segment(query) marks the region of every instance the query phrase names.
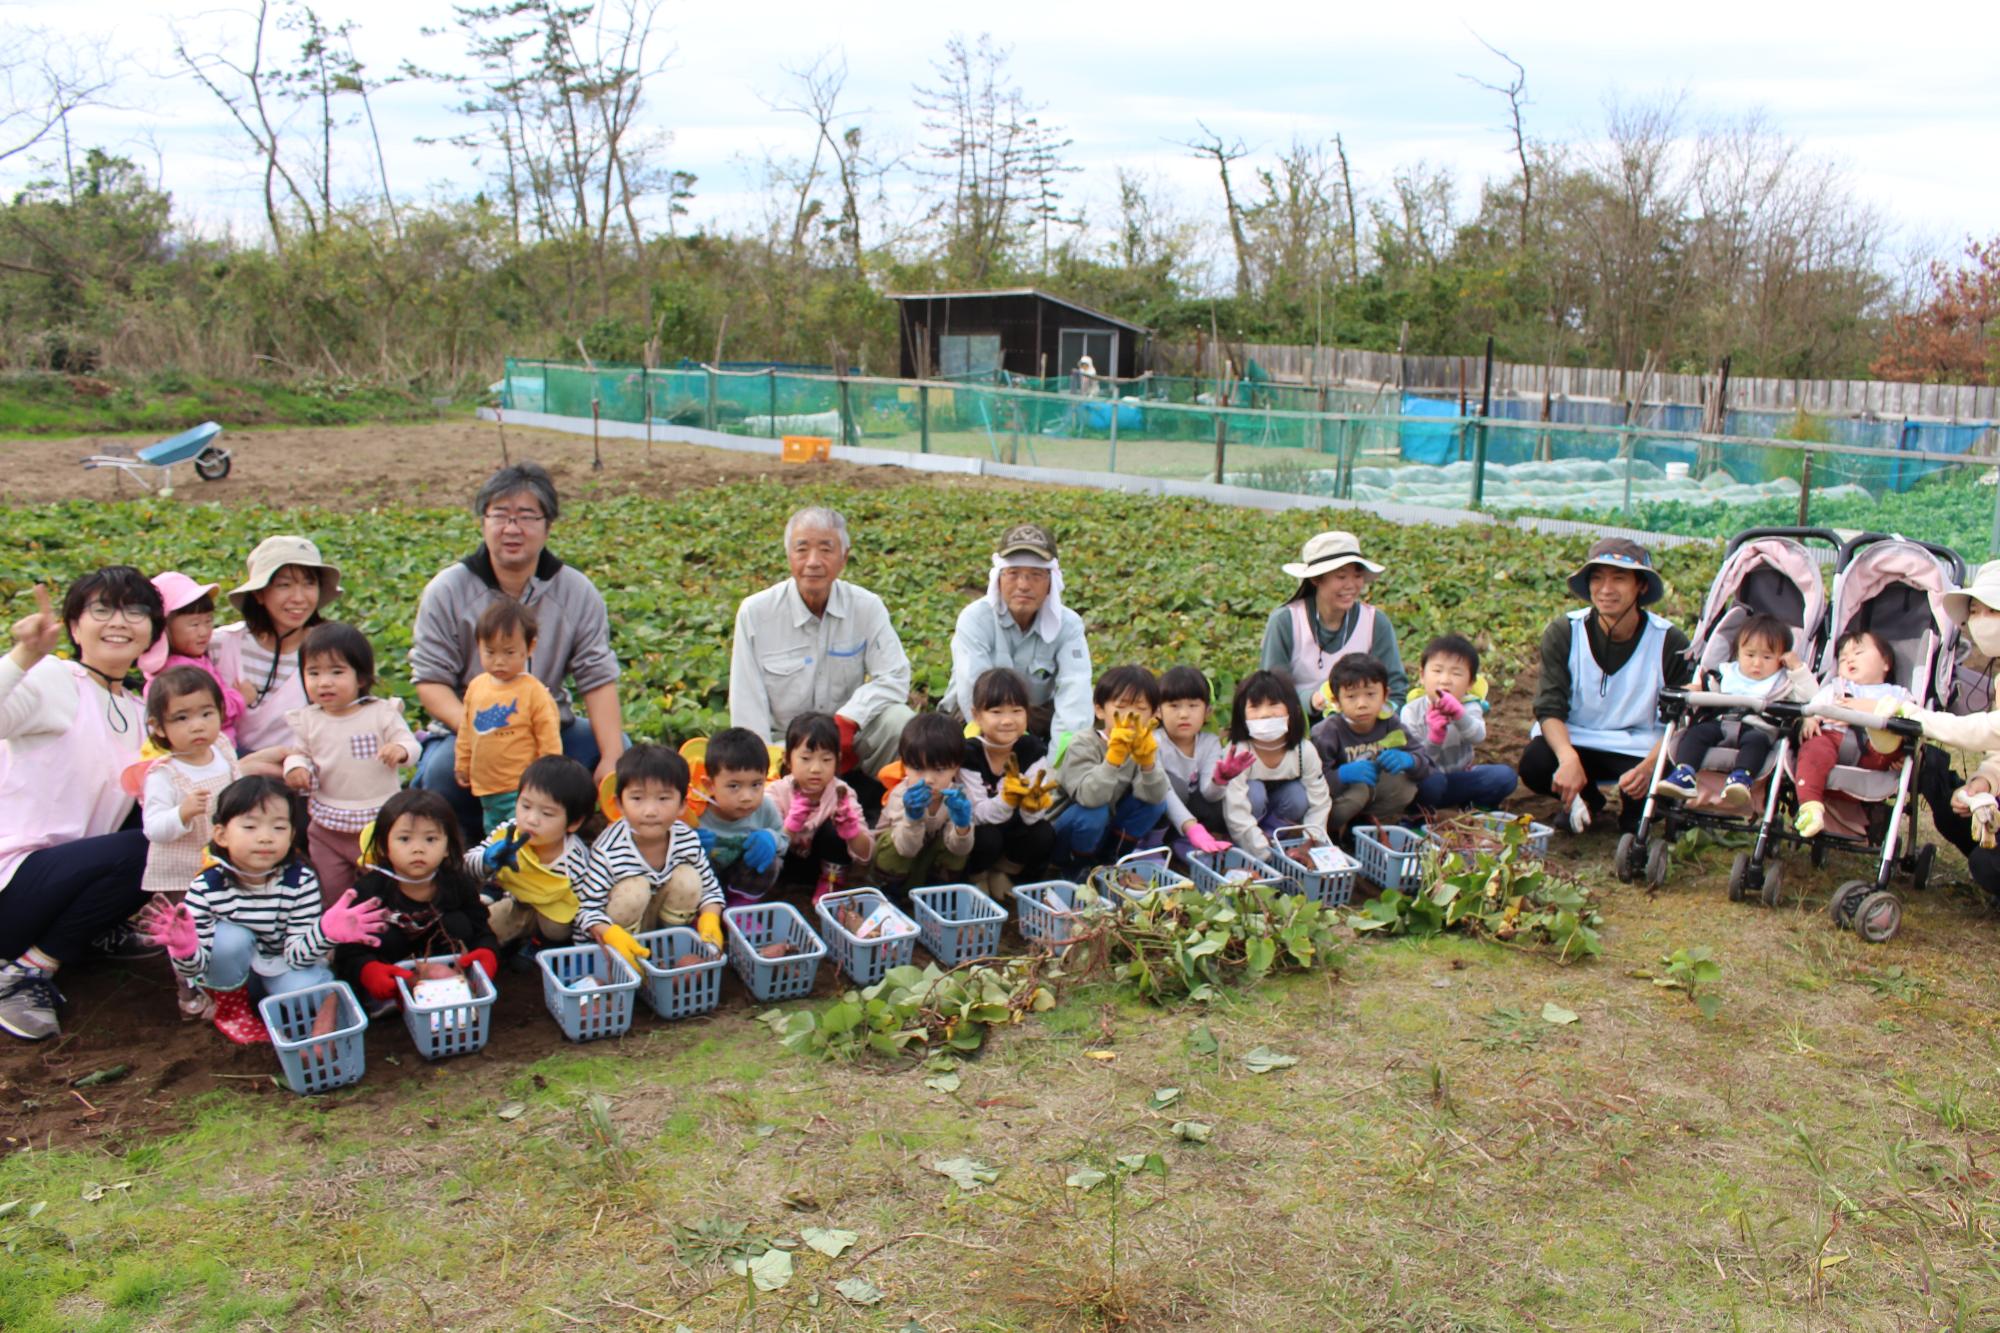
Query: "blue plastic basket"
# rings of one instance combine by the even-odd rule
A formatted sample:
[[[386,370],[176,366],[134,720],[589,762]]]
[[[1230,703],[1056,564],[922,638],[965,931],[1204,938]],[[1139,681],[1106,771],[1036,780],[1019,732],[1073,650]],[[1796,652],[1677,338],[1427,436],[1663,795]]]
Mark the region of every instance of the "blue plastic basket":
[[[814,988],[819,963],[828,948],[793,905],[782,902],[767,902],[725,909],[723,916],[730,962],[756,999],[763,1002],[803,997]],[[758,948],[781,941],[792,946],[793,953],[781,960],[764,959],[756,953]]]
[[[631,1025],[639,979],[635,971],[613,950],[593,943],[541,950],[536,959],[542,972],[544,1003],[570,1041],[581,1042],[623,1035]],[[586,978],[595,981],[592,986],[580,986]]]
[[[399,977],[396,982],[401,1003],[404,1023],[420,1055],[428,1061],[480,1051],[488,1040],[491,1013],[497,997],[495,986],[480,963],[474,963],[464,975],[472,995],[472,1001],[425,1005],[415,1000],[410,985]],[[415,961],[427,963],[456,963],[455,955],[442,955]]]
[[[294,1092],[301,1095],[317,1094],[358,1082],[365,1074],[364,1033],[369,1020],[346,983],[335,981],[263,998],[258,1008],[271,1037],[287,1082]],[[322,1003],[329,998],[336,1000],[336,1026],[329,1034],[313,1035],[313,1028]]]
[[[867,986],[879,981],[890,968],[910,963],[919,937],[918,926],[909,916],[893,906],[878,888],[863,887],[826,894],[815,906],[825,940],[835,964],[859,985]],[[842,907],[851,904],[865,917],[886,906],[906,929],[897,934],[862,939],[840,924],[837,914]]]
[[[1057,952],[1069,945],[1077,933],[1074,905],[1079,886],[1069,881],[1052,880],[1015,886],[1014,899],[1017,929],[1029,943]]]
[[[1170,852],[1163,848],[1129,854],[1108,867],[1099,867],[1091,872],[1089,882],[1107,902],[1129,905],[1159,889],[1175,890],[1193,886],[1193,881],[1173,870],[1169,863]],[[1129,889],[1116,881],[1129,874],[1141,880],[1144,887],[1137,890]]]
[[[682,1019],[711,1011],[718,1006],[724,960],[722,951],[702,940],[697,931],[688,927],[666,927],[635,936],[639,943],[648,947],[650,957],[642,958],[637,965],[643,981],[641,992],[651,1009],[662,1019]],[[700,955],[705,961],[683,967],[672,967],[673,960],[689,954]]]
[[[1187,857],[1194,884],[1205,892],[1214,893],[1225,887],[1240,887],[1252,883],[1262,883],[1274,887],[1290,889],[1286,878],[1276,866],[1254,857],[1232,845],[1217,853],[1191,851]],[[1232,884],[1226,877],[1230,871],[1247,871],[1252,878]]]
[[[1293,890],[1320,903],[1324,907],[1342,907],[1350,901],[1360,866],[1355,859],[1331,843],[1323,831],[1310,830],[1302,826],[1291,826],[1277,829],[1272,838],[1275,854],[1268,860],[1286,879]],[[1315,844],[1332,853],[1334,869],[1323,871],[1308,867],[1286,854],[1295,848],[1302,848]]]
[[[1001,932],[1007,911],[982,891],[966,883],[913,889],[909,895],[923,946],[942,967],[953,968],[973,959],[997,956]]]
[[[1381,888],[1408,892],[1418,887],[1421,881],[1423,856],[1431,844],[1425,833],[1396,825],[1354,826],[1353,832],[1357,857],[1362,875]]]

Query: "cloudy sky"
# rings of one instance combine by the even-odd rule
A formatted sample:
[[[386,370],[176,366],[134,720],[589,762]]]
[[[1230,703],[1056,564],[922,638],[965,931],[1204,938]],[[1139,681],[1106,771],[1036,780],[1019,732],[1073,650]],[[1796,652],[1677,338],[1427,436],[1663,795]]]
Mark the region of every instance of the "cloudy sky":
[[[1075,193],[1100,218],[1108,211],[1113,170],[1122,165],[1160,183],[1191,217],[1217,212],[1213,174],[1175,145],[1202,121],[1268,156],[1293,139],[1343,136],[1362,189],[1383,187],[1397,168],[1421,159],[1451,168],[1465,186],[1510,168],[1502,102],[1464,76],[1504,83],[1506,68],[1480,45],[1476,31],[1527,67],[1530,133],[1543,138],[1585,142],[1598,131],[1607,99],[1682,95],[1695,117],[1761,111],[1812,154],[1840,164],[1860,196],[1896,223],[1902,244],[1954,249],[1967,233],[2000,233],[2000,173],[1991,169],[2000,132],[1999,3],[1912,3],[1850,15],[1823,3],[1684,3],[1669,7],[1563,3],[1520,5],[1162,4],[1123,12],[1144,15],[1123,23],[1093,16],[1114,8],[1031,0],[991,7],[875,0],[836,9],[818,0],[764,0],[726,5],[664,0],[660,26],[675,55],[650,96],[650,122],[674,134],[673,165],[699,176],[694,218],[721,226],[744,226],[758,215],[762,159],[808,148],[806,125],[767,106],[786,91],[785,69],[836,49],[849,64],[848,98],[874,138],[909,146],[921,136],[910,96],[951,34],[987,31],[1011,48],[1014,78],[1074,139]],[[75,44],[102,40],[126,59],[113,107],[79,115],[78,141],[108,145],[160,170],[178,202],[209,227],[259,228],[256,174],[226,115],[170,58],[175,30],[197,49],[241,48],[248,11],[172,0],[0,0],[0,25],[38,28]],[[396,192],[464,195],[482,176],[462,150],[419,141],[458,130],[447,89],[414,82],[383,91],[376,103]],[[451,7],[442,0],[329,0],[325,10],[354,20],[356,54],[378,76],[407,59],[432,68],[464,67],[462,40],[449,32]],[[349,191],[372,189],[372,167],[357,133],[338,165]],[[28,174],[20,161],[0,165],[0,185],[16,185]]]

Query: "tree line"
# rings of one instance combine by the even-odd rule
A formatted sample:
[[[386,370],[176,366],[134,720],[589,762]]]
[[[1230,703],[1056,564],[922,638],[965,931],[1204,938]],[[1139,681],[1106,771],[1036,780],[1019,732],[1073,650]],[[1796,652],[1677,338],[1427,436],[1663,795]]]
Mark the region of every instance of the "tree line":
[[[1491,94],[1512,167],[1470,189],[1421,161],[1395,170],[1385,188],[1358,187],[1346,136],[1263,147],[1201,122],[1175,140],[1213,176],[1212,209],[1195,209],[1153,180],[1122,167],[1094,193],[1083,189],[1071,135],[1017,79],[1007,48],[988,37],[953,37],[908,91],[918,139],[898,146],[878,114],[855,106],[839,51],[782,71],[767,104],[797,121],[793,150],[763,157],[761,216],[729,230],[689,224],[702,182],[678,163],[670,130],[652,110],[672,73],[657,0],[510,0],[453,7],[448,28],[462,54],[450,69],[370,69],[355,55],[354,28],[301,0],[257,0],[220,34],[173,33],[172,61],[225,116],[255,174],[262,234],[219,234],[196,225],[131,156],[74,140],[78,111],[115,96],[119,56],[50,32],[0,32],[0,159],[35,163],[35,181],[0,205],[0,368],[267,374],[451,389],[484,381],[507,353],[637,362],[760,358],[884,370],[895,364],[895,314],[883,291],[1032,284],[1122,314],[1172,340],[1320,343],[1423,354],[1474,354],[1490,336],[1510,361],[1700,372],[1729,357],[1737,374],[1973,380],[2000,373],[1996,241],[1912,274],[1897,271],[1888,224],[1841,176],[1762,117],[1708,118],[1679,100],[1613,103],[1589,141],[1565,144],[1534,132],[1527,71],[1496,47],[1499,80],[1474,79]],[[375,101],[388,83],[429,83],[454,112],[450,136],[482,173],[459,195],[425,197],[392,182]]]

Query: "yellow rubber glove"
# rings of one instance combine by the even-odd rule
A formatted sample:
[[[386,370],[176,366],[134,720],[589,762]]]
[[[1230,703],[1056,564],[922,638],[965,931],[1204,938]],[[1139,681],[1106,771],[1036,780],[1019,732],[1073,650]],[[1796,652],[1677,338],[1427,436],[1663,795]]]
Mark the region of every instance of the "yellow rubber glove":
[[[1053,803],[1056,793],[1055,784],[1051,781],[1046,771],[1037,774],[1033,783],[1027,786],[1023,793],[1018,808],[1027,813],[1039,813],[1048,809]]]
[[[1156,762],[1158,750],[1156,730],[1149,726],[1140,727],[1132,746],[1132,754],[1141,769],[1150,769]]]
[[[619,954],[636,970],[641,960],[650,958],[649,950],[621,926],[613,924],[602,928],[597,937],[600,945]]]
[[[1326,715],[1330,715],[1337,711],[1337,703],[1329,682],[1323,682],[1311,697],[1309,706],[1311,711]]]
[[[724,944],[720,912],[713,908],[700,913],[697,923],[697,932],[702,940],[713,948],[721,949]]]
[[[1004,804],[1011,808],[1020,808],[1031,787],[1021,775],[1016,759],[1010,756],[1001,781],[1000,794]]]
[[[1121,768],[1131,757],[1137,730],[1136,720],[1131,714],[1113,714],[1112,724],[1107,737],[1106,763]]]

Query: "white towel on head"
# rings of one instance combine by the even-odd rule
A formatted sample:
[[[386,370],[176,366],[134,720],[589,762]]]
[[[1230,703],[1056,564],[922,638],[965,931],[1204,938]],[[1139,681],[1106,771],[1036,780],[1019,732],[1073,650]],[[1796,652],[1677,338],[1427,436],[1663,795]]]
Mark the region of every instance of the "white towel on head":
[[[1012,616],[999,589],[1000,572],[1007,568],[1031,568],[1048,570],[1050,574],[1050,590],[1031,628],[1044,642],[1054,643],[1060,630],[1064,579],[1059,560],[1045,560],[1023,551],[1005,556],[993,555],[986,598],[1001,617]]]

